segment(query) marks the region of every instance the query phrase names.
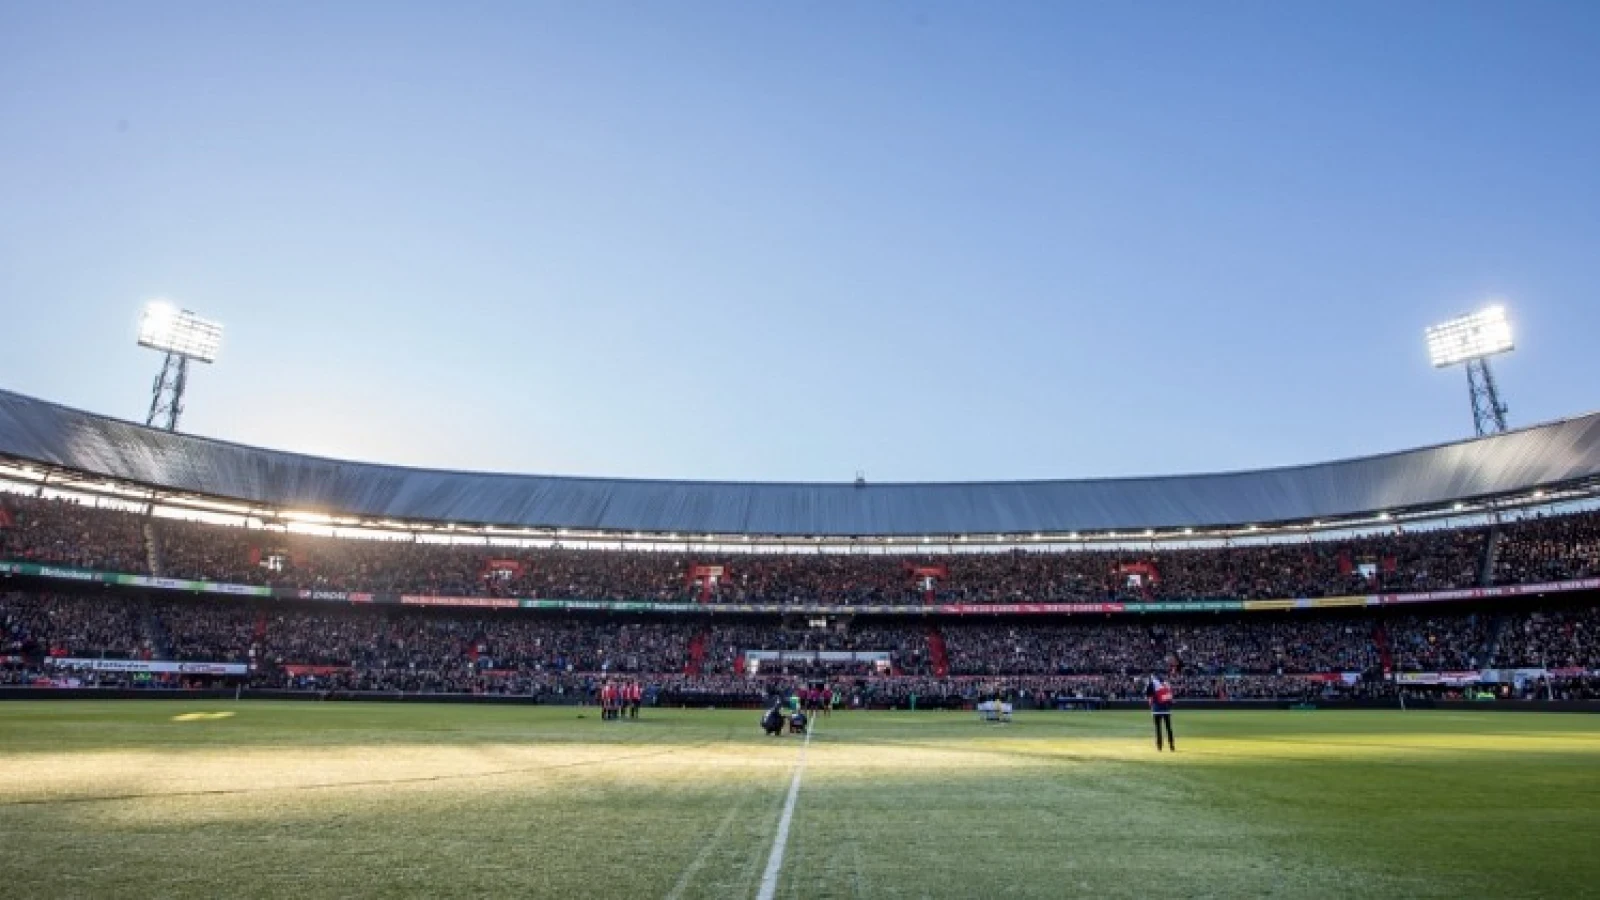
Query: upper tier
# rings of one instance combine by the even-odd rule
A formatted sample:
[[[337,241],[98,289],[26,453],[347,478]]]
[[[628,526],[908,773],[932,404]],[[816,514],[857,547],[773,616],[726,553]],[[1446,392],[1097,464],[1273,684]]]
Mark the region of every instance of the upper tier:
[[[798,536],[1018,535],[1263,525],[1446,508],[1451,505],[1600,481],[1600,412],[1484,438],[1352,459],[1274,469],[1176,476],[1038,481],[935,483],[751,483],[647,480],[458,472],[326,459],[158,430],[0,390],[0,455],[140,485],[267,506],[383,519],[624,532]]]

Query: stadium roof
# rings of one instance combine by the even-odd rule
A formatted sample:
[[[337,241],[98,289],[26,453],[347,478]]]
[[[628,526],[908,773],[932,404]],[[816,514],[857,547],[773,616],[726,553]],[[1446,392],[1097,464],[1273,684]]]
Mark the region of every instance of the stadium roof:
[[[473,473],[334,460],[166,432],[0,390],[0,455],[98,478],[270,507],[390,520],[617,532],[852,537],[1055,534],[1270,525],[1449,507],[1450,503],[1525,495],[1535,490],[1600,483],[1600,412],[1468,441],[1332,462],[1253,471],[1156,477],[955,483],[734,483]]]

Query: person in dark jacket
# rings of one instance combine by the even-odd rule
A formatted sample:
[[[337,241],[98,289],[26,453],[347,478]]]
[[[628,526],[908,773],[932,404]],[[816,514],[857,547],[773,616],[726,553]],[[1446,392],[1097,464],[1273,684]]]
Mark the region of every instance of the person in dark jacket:
[[[780,704],[774,704],[762,717],[761,724],[765,733],[770,736],[777,736],[782,734],[785,722],[785,718]]]

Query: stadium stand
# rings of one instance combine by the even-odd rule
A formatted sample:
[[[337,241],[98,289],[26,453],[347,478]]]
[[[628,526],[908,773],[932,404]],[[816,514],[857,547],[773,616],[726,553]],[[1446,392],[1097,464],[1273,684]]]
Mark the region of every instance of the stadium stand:
[[[1366,696],[1430,682],[1427,676],[1484,669],[1537,670],[1543,696],[1590,697],[1599,660],[1593,578],[1600,577],[1600,512],[1478,517],[1461,528],[1435,521],[1295,541],[1127,545],[932,553],[730,552],[720,548],[612,549],[314,536],[280,526],[246,528],[146,515],[132,505],[0,492],[0,560],[19,578],[49,566],[107,574],[77,594],[17,581],[0,602],[7,684],[49,678],[52,659],[167,661],[234,666],[255,687],[315,690],[519,694],[568,700],[586,698],[604,678],[641,678],[666,702],[754,702],[799,680],[827,682],[860,705],[959,705],[1000,689],[1039,703],[1077,695],[1130,698],[1151,671],[1170,675],[1180,696],[1215,698]],[[169,434],[0,392],[0,456],[52,466],[67,482],[85,475],[285,508],[298,504],[421,521],[831,536],[1050,530],[1304,520],[1588,485],[1600,476],[1600,416],[1583,417],[1476,441],[1291,469],[1168,478],[948,485],[747,485],[474,475],[323,460]],[[129,683],[127,672],[81,672],[95,683]],[[184,597],[196,581],[238,588]],[[1046,616],[1015,616],[1022,605],[1057,604]],[[564,611],[514,609],[526,601],[552,601]],[[1574,592],[1560,603],[1525,597],[1554,590]],[[1141,606],[1163,614],[1089,617]]]
[[[0,530],[0,551],[6,558],[148,575],[305,589],[329,589],[471,597],[511,596],[607,600],[694,600],[716,603],[824,603],[848,606],[865,604],[992,603],[1120,600],[1259,599],[1438,590],[1478,586],[1488,530],[1480,526],[1302,543],[1194,549],[1023,551],[918,556],[822,554],[691,554],[675,551],[540,549],[345,539],[170,520],[156,521],[163,571],[151,572],[139,515],[62,500],[9,495],[2,500],[13,524]],[[1493,580],[1504,586],[1600,575],[1600,517],[1593,513],[1528,519],[1499,526]],[[724,574],[713,588],[691,583],[693,565],[721,566]],[[916,570],[935,565],[945,573],[928,588]]]

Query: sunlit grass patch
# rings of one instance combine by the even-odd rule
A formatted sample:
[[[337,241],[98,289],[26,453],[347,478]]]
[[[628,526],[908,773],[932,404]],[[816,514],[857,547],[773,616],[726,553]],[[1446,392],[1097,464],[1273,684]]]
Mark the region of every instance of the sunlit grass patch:
[[[171,717],[171,721],[178,722],[206,721],[230,718],[237,714],[232,711],[213,711],[209,712],[194,712],[178,714]]]

